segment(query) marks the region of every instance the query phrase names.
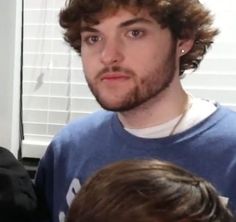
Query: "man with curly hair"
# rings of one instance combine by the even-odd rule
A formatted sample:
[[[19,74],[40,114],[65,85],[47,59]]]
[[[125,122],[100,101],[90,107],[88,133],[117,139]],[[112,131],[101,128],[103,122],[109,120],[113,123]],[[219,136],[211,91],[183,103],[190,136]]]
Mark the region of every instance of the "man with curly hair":
[[[203,99],[196,98],[190,95],[183,89],[180,79],[187,71],[197,69],[204,56],[219,31],[212,26],[212,17],[209,11],[197,0],[69,0],[60,13],[60,24],[65,29],[64,38],[81,56],[85,76],[88,84],[97,101],[105,110],[97,112],[83,119],[76,120],[68,125],[53,139],[40,163],[36,179],[36,186],[40,195],[51,215],[51,222],[63,221],[76,192],[80,189],[80,185],[96,170],[110,163],[124,159],[157,158],[175,163],[199,175],[213,183],[227,202],[236,208],[236,114],[217,103]]]
[[[155,160],[126,160],[105,167],[90,178],[82,187],[74,199],[69,210],[66,222],[138,222],[177,222],[181,221],[192,222],[235,222],[235,219],[229,209],[224,205],[219,197],[217,192],[211,184],[202,178],[194,175],[178,166],[166,162]]]

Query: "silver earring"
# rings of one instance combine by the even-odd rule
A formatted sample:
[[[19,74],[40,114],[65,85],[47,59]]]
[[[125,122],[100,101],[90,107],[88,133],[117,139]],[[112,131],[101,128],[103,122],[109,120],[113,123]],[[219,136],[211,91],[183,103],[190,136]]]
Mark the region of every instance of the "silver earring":
[[[185,50],[183,49],[181,49],[181,53],[184,54],[185,52]]]

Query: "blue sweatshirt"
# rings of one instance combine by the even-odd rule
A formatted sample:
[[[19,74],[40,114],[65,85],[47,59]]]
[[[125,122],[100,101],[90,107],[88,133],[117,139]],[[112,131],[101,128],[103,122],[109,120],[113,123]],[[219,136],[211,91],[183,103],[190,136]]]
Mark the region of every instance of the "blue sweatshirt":
[[[87,178],[93,174],[102,167],[113,162],[126,159],[151,159],[155,158],[171,162],[181,166],[189,170],[195,174],[204,178],[211,182],[218,190],[223,197],[226,197],[233,208],[236,209],[236,113],[220,105],[213,114],[193,127],[181,133],[169,137],[154,139],[150,139],[140,138],[133,135],[124,130],[118,118],[116,113],[105,111],[100,111],[90,115],[85,118],[76,120],[63,128],[53,140],[49,146],[43,158],[41,159],[36,178],[36,186],[45,201],[48,208],[52,216],[51,222],[62,222],[75,195]]]

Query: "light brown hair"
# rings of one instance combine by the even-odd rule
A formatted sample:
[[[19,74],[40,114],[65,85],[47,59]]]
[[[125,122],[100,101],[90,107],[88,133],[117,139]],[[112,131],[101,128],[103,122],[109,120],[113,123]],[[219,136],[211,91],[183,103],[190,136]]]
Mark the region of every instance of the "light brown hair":
[[[183,169],[167,162],[163,162],[156,160],[130,160],[116,163],[106,167],[93,176],[81,189],[73,201],[68,215],[67,222],[175,222],[179,221],[194,222],[232,222],[233,218],[229,210],[221,202],[216,191],[212,185],[203,179],[194,175]]]

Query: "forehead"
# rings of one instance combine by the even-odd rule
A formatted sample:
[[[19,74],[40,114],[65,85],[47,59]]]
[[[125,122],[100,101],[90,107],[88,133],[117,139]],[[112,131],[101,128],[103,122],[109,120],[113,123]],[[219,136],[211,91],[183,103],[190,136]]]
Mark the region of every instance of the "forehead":
[[[113,9],[107,10],[99,14],[97,14],[92,18],[88,20],[82,20],[82,24],[81,22],[82,27],[85,26],[98,26],[100,25],[112,23],[114,25],[119,25],[124,22],[135,19],[137,19],[138,22],[145,21],[145,20],[151,24],[152,23],[156,23],[156,22],[150,15],[148,11],[149,10],[144,9],[130,8],[126,9],[122,8],[120,8],[116,10]]]

